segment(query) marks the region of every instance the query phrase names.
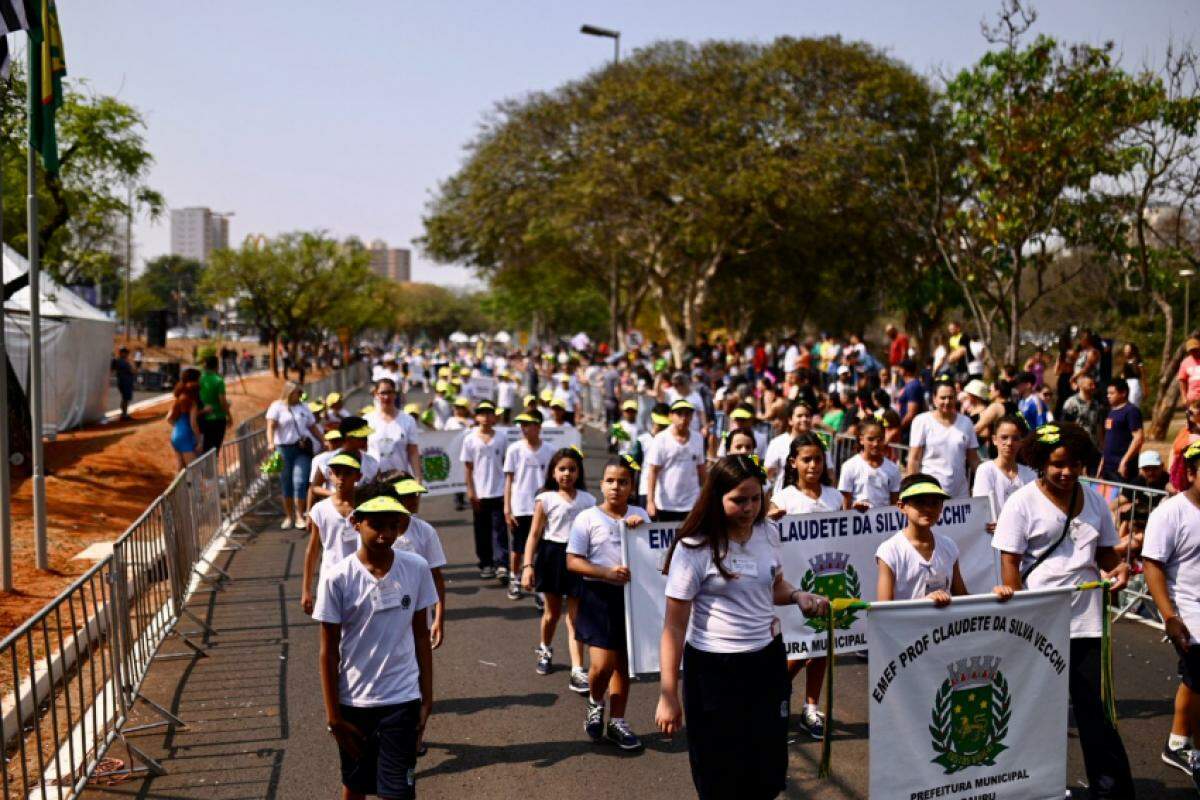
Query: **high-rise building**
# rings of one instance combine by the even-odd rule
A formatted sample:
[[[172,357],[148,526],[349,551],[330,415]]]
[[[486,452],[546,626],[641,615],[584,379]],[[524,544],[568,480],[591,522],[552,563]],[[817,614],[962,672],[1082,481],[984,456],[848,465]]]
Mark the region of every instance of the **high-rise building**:
[[[227,215],[212,212],[208,207],[192,207],[171,210],[171,253],[198,261],[203,264],[207,264],[213,250],[229,247],[229,224]]]
[[[370,244],[371,270],[377,274],[396,282],[407,282],[411,280],[411,251],[403,248],[389,248],[385,241],[377,239]]]

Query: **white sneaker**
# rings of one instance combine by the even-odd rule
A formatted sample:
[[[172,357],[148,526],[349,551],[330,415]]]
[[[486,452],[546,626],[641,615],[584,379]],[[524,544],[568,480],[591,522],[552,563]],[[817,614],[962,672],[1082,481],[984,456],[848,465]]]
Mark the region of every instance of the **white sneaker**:
[[[285,517],[280,524],[280,530],[287,530],[293,528],[293,522],[291,517]]]

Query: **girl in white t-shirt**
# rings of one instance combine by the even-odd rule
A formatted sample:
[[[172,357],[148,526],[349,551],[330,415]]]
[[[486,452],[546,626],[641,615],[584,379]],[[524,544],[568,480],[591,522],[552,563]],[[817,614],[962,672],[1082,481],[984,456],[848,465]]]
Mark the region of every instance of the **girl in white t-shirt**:
[[[1029,467],[1016,461],[1017,453],[1021,441],[1028,429],[1021,415],[1005,415],[996,421],[992,429],[991,438],[997,452],[996,457],[981,464],[976,473],[973,485],[972,495],[990,498],[993,514],[998,516],[1008,498],[1020,488],[1036,481],[1038,475]],[[995,522],[987,524],[988,533],[994,533]]]
[[[353,554],[359,547],[359,538],[350,518],[354,508],[355,491],[361,472],[360,461],[351,454],[344,453],[333,456],[329,463],[329,479],[333,487],[333,494],[314,504],[309,514],[308,526],[310,534],[305,553],[302,581],[302,608],[305,614],[312,614],[316,595],[314,576],[319,572],[322,576],[344,558]]]
[[[774,520],[786,515],[838,511],[842,509],[843,499],[841,493],[828,485],[826,453],[821,439],[814,431],[798,434],[792,441],[783,474],[783,488],[771,497],[767,516]],[[800,719],[801,726],[816,740],[824,737],[824,718],[818,708],[828,659],[822,656],[803,660],[788,660],[789,677],[794,680],[801,670],[807,669],[805,683],[805,700]]]
[[[846,461],[841,468],[838,481],[838,488],[844,499],[844,508],[866,511],[874,507],[894,505],[898,498],[901,476],[899,467],[885,456],[885,436],[883,423],[873,418],[868,418],[858,424],[860,452]]]
[[[601,479],[602,503],[580,513],[572,525],[566,549],[568,570],[582,577],[575,635],[578,641],[589,646],[589,688],[584,732],[595,742],[606,738],[627,752],[642,749],[642,741],[629,729],[625,716],[630,687],[625,620],[624,585],[630,581],[630,570],[623,562],[621,540],[625,530],[650,521],[645,509],[629,505],[638,470],[636,462],[629,456],[611,458],[606,465]],[[604,725],[605,694],[610,698],[610,721]]]
[[[536,672],[542,675],[550,674],[553,653],[551,644],[566,602],[566,622],[571,669],[568,688],[578,693],[587,693],[589,680],[583,666],[582,647],[575,637],[575,621],[578,611],[579,579],[566,569],[566,547],[572,525],[579,513],[596,505],[595,498],[585,490],[583,460],[576,450],[564,447],[551,456],[542,490],[535,498],[533,518],[525,546],[520,578],[525,591],[540,591],[544,598],[544,608],[540,623],[540,642],[537,651]]]
[[[950,538],[934,532],[933,527],[941,516],[944,502],[949,496],[932,476],[919,473],[905,477],[901,485],[898,504],[908,521],[906,528],[883,542],[876,551],[876,561],[878,565],[877,600],[884,601],[929,598],[938,606],[950,604],[952,595],[966,595],[967,591],[959,569],[959,550],[957,544]],[[993,590],[1002,601],[1012,597],[1014,591],[1006,586],[998,586]]]
[[[755,455],[758,443],[753,431],[739,428],[729,431],[723,438],[720,456],[731,455],[741,455],[748,456]]]
[[[660,647],[662,682],[655,722],[667,736],[679,730],[685,714],[694,787],[701,798],[775,798],[784,788],[788,761],[787,733],[790,692],[782,637],[773,631],[776,607],[796,605],[806,617],[827,611],[827,599],[799,591],[785,580],[773,528],[765,519],[763,487],[767,477],[757,460],[742,455],[720,458],[709,473],[696,508],[677,533],[666,558],[666,611]],[[682,705],[679,696],[680,662],[684,672]]]

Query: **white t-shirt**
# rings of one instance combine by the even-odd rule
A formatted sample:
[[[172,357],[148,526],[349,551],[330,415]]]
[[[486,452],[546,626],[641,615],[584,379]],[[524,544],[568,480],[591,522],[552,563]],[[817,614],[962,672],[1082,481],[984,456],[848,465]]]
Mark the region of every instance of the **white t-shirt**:
[[[838,491],[851,494],[852,503],[865,500],[873,507],[883,507],[891,504],[891,494],[900,492],[901,474],[896,463],[885,457],[879,467],[872,467],[862,454],[857,454],[843,463],[838,482]]]
[[[532,450],[526,440],[522,438],[508,446],[503,459],[503,474],[513,476],[510,501],[511,511],[514,517],[533,516],[535,500],[545,484],[547,470],[555,449],[543,441],[536,451]]]
[[[1114,547],[1120,542],[1112,515],[1100,494],[1088,488],[1080,488],[1084,501],[1080,514],[1073,519],[1068,534],[1054,552],[1030,574],[1025,584],[1028,589],[1074,586],[1082,582],[1099,580],[1099,570],[1095,562],[1098,547]],[[1000,513],[992,541],[993,547],[1003,552],[1023,555],[1021,566],[1022,571],[1033,563],[1041,553],[1057,541],[1063,530],[1065,515],[1042,492],[1036,482],[1022,487],[1010,496]],[[1071,598],[1071,638],[1101,637],[1101,598],[1098,590],[1077,592]]]
[[[285,401],[277,400],[270,405],[266,414],[266,418],[275,422],[274,445],[279,446],[297,444],[315,422],[315,417],[305,404],[301,403],[289,406]]]
[[[790,345],[785,352],[783,360],[783,369],[785,373],[790,373],[798,370],[800,363],[800,354],[797,345]]]
[[[476,496],[481,499],[503,497],[504,491],[505,437],[494,430],[491,440],[486,442],[478,430],[474,430],[463,437],[459,459],[465,464],[469,463],[473,465],[473,486]]]
[[[754,453],[762,457],[765,455],[768,446],[768,442],[766,433],[760,430],[754,429],[752,433],[755,443],[755,448]],[[716,454],[718,458],[723,457],[727,454],[727,437],[722,437]]]
[[[1037,475],[1029,466],[1017,464],[1017,475],[1011,478],[1000,469],[994,461],[986,461],[979,466],[974,479],[972,496],[990,497],[997,516],[1009,497],[1022,487],[1036,481]]]
[[[705,462],[703,439],[694,432],[690,432],[687,441],[682,443],[677,440],[672,428],[668,428],[654,437],[646,457],[645,467],[659,467],[654,500],[657,509],[676,512],[690,511],[699,497],[701,488],[698,470]]]
[[[451,418],[452,412],[450,403],[441,395],[437,395],[433,400],[431,406],[434,413],[434,427],[438,430],[443,430],[447,421]]]
[[[327,463],[336,455],[341,454],[341,450],[323,452],[314,457],[310,474],[310,483],[315,483],[319,473],[323,477],[328,488],[332,488],[330,481],[330,468]],[[375,478],[379,471],[379,462],[367,452],[361,452],[353,454],[360,462],[361,467],[358,485],[369,483]]]
[[[443,429],[448,431],[457,430],[464,430],[472,427],[472,421],[464,417],[452,416],[446,421]]]
[[[784,510],[786,515],[836,511],[842,510],[843,498],[839,491],[830,486],[822,485],[819,498],[814,499],[794,485],[789,485],[771,496],[771,504]]]
[[[979,445],[972,423],[966,415],[957,413],[953,424],[944,425],[934,417],[934,412],[923,412],[913,419],[910,434],[910,446],[924,448],[920,467],[921,471],[937,479],[944,490],[953,498],[969,497],[969,490],[966,458],[968,451],[977,449]]]
[[[500,380],[497,385],[497,405],[500,410],[512,409],[516,407],[516,386],[512,381],[506,380]]]
[[[353,707],[371,707],[404,703],[420,698],[419,673],[411,625],[413,614],[435,604],[438,599],[430,568],[421,557],[405,552],[395,552],[392,567],[383,578],[376,580],[357,557],[347,558],[337,564],[319,586],[313,616],[317,621],[341,625],[339,677],[339,702]]]
[[[697,539],[681,541],[673,552],[665,592],[667,597],[692,602],[687,642],[699,650],[717,653],[733,653],[759,650],[768,645],[773,638],[771,629],[774,616],[773,585],[782,568],[777,547],[772,544],[773,535],[768,524],[754,525],[750,538],[743,545],[730,540],[723,563],[727,571],[738,576],[731,581],[723,577],[715,564],[711,548]],[[685,544],[701,544],[691,548]]]
[[[636,440],[642,444],[643,463],[638,474],[638,494],[643,497],[648,496],[648,471],[646,461],[655,434],[648,431],[641,433]]]
[[[562,544],[568,541],[571,528],[577,516],[583,511],[596,505],[595,497],[586,491],[577,491],[574,499],[569,501],[557,491],[539,493],[535,499],[541,505],[546,518],[546,526],[542,535],[543,540]]]
[[[773,493],[778,493],[783,487],[783,476],[792,441],[794,437],[793,433],[787,432],[772,438],[767,446],[764,462],[764,468],[769,471],[773,471],[775,475],[773,489]]]
[[[407,445],[416,443],[418,433],[417,424],[409,414],[399,413],[392,420],[385,420],[378,412],[370,412],[364,417],[373,431],[368,438],[368,453],[378,460],[381,471],[401,470],[408,471],[411,467],[407,452]]]
[[[321,566],[319,574],[322,581],[335,564],[353,554],[358,549],[360,541],[358,532],[348,518],[340,515],[334,506],[331,498],[327,498],[315,503],[309,513],[309,518],[317,528],[322,548]]]
[[[1180,616],[1191,634],[1190,641],[1193,646],[1200,644],[1200,511],[1184,492],[1164,501],[1151,512],[1147,524],[1142,556],[1162,563],[1166,575],[1168,593]]]
[[[445,566],[447,562],[439,536],[433,526],[416,515],[412,515],[409,519],[409,524],[405,533],[397,538],[393,545],[393,549],[413,553],[422,557],[431,569]]]
[[[638,440],[639,435],[637,427],[635,423],[622,419],[617,421],[614,425],[620,427],[624,431],[628,438],[624,440],[620,440],[615,437],[612,438],[618,449],[618,454],[623,455],[631,454]]]
[[[632,515],[642,517],[645,522],[650,522],[649,517],[643,508],[632,506],[628,506],[623,519],[614,519],[597,506],[580,511],[571,527],[566,550],[568,555],[581,556],[591,563],[603,567],[614,567],[623,564],[622,540],[625,530],[625,519]],[[582,576],[584,580],[600,580],[586,576]]]
[[[565,409],[568,414],[574,411],[575,403],[575,392],[569,387],[563,387],[560,385],[553,390],[552,400],[562,400],[565,406]]]
[[[927,561],[920,555],[902,530],[890,537],[877,548],[876,559],[885,564],[892,570],[895,579],[893,600],[919,599],[939,590],[951,592],[954,567],[959,558],[959,548],[952,539],[934,532],[934,550],[931,558]]]

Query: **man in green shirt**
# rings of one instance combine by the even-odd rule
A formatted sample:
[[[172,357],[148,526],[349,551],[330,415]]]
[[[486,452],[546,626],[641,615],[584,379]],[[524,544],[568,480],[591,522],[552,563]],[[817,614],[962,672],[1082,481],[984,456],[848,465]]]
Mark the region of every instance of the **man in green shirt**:
[[[217,371],[218,361],[216,355],[210,355],[204,360],[199,389],[200,405],[200,427],[203,443],[202,452],[221,448],[227,427],[232,423],[230,408],[226,395],[225,382]]]

